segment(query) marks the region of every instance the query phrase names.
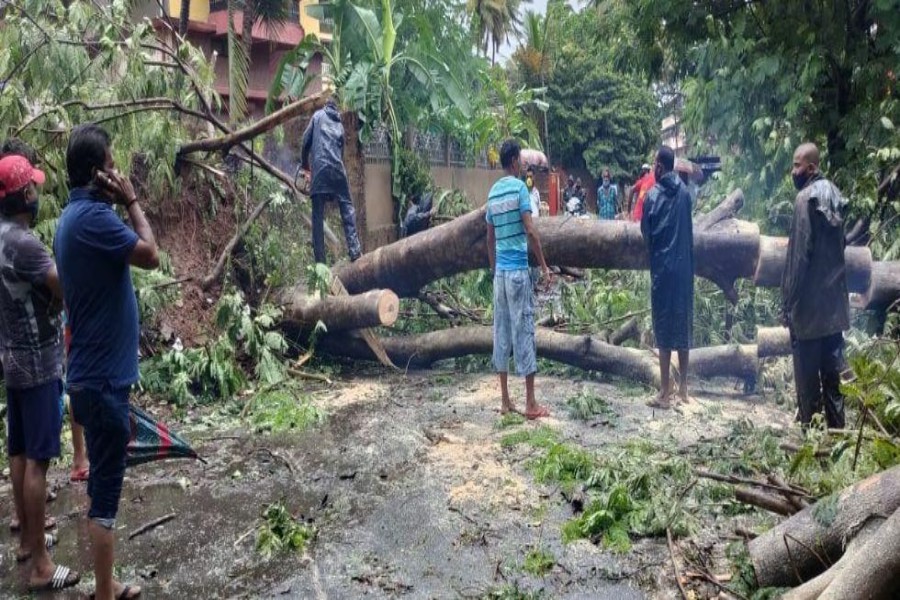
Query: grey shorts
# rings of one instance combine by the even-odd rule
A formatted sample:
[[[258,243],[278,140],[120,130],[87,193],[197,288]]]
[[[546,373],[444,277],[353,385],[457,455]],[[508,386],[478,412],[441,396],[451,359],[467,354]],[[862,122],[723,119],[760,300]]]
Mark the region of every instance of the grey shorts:
[[[528,269],[512,271],[497,271],[494,276],[493,329],[493,365],[496,371],[502,373],[508,372],[510,354],[514,355],[517,373],[521,376],[526,376],[537,372],[535,343],[534,302],[532,278]]]

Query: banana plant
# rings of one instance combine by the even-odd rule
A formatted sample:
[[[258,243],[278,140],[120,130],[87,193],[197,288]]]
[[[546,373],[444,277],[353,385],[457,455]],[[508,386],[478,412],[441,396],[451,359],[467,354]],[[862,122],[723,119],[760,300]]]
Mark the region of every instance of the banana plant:
[[[391,0],[380,0],[380,11],[346,0],[337,0],[308,7],[306,12],[317,20],[333,20],[333,39],[328,45],[311,34],[281,59],[269,95],[268,109],[285,94],[290,98],[301,96],[316,76],[308,69],[317,53],[329,66],[332,73],[330,84],[342,108],[358,112],[362,126],[361,135],[365,138],[377,124],[382,123],[387,127],[391,143],[393,173],[396,180],[399,170],[399,154],[402,126],[415,119],[414,110],[433,110],[450,103],[467,115],[470,110],[467,98],[449,66],[414,42],[407,43],[400,49],[397,45],[397,32],[404,22],[402,15],[394,11]],[[406,102],[402,96],[427,95],[427,103]],[[415,90],[402,82],[415,81]]]

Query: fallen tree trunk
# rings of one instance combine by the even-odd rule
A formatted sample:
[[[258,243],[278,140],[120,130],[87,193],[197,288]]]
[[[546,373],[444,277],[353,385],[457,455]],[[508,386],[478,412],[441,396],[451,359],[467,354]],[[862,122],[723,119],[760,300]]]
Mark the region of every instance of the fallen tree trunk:
[[[791,356],[792,350],[789,329],[782,327],[761,327],[757,329],[757,336],[758,358],[764,358],[782,356]]]
[[[629,319],[610,335],[608,339],[609,343],[615,346],[620,346],[629,340],[639,340],[641,333],[638,320],[636,317],[632,317]]]
[[[844,541],[872,516],[893,514],[900,506],[900,466],[896,466],[847,488],[835,498],[826,498],[794,515],[748,544],[749,555],[760,587],[782,587],[796,585],[814,577],[829,567],[822,560],[835,561],[843,554]]]
[[[372,289],[391,289],[403,297],[414,297],[424,286],[434,281],[476,269],[487,268],[486,233],[483,207],[450,222],[379,248],[353,263],[342,266],[337,273],[350,293],[358,293]],[[737,279],[746,278],[763,287],[780,287],[786,253],[787,239],[761,236],[756,224],[728,218],[705,228],[695,225],[694,240],[695,274],[715,282],[733,303],[738,299],[733,284]],[[535,221],[547,262],[552,265],[581,268],[640,270],[648,269],[648,258],[638,223],[549,216]],[[848,286],[850,292],[863,295],[866,306],[887,306],[900,297],[900,261],[874,264],[868,248],[848,247],[846,251]]]
[[[865,523],[859,531],[847,542],[845,552],[838,562],[823,573],[786,593],[781,600],[817,600],[838,574],[844,570],[851,559],[879,529],[885,519],[879,518],[873,518]]]
[[[536,333],[537,356],[576,367],[622,377],[651,386],[659,386],[658,358],[650,351],[613,346],[589,335],[572,335],[540,329]],[[401,367],[428,368],[438,361],[472,355],[491,355],[493,348],[492,328],[487,326],[472,326],[441,330],[423,334],[382,338],[382,344],[393,363]],[[708,377],[732,377],[744,380],[756,377],[756,364],[734,359],[735,349],[730,345],[694,350],[690,364],[690,373]],[[327,336],[320,341],[320,348],[334,355],[363,360],[373,360],[373,354],[358,338],[347,336]],[[739,350],[743,354],[755,354],[750,345]]]
[[[900,590],[900,510],[895,510],[893,514],[872,534],[861,548],[850,556],[848,563],[840,570],[819,598],[821,600],[842,600],[846,598],[863,598],[869,600],[895,598]]]
[[[305,289],[298,287],[282,292],[279,299],[283,309],[283,319],[304,330],[312,330],[319,321],[324,324],[329,332],[351,330],[394,325],[399,314],[399,299],[391,290],[373,290],[356,296],[329,296],[321,297],[307,294]]]

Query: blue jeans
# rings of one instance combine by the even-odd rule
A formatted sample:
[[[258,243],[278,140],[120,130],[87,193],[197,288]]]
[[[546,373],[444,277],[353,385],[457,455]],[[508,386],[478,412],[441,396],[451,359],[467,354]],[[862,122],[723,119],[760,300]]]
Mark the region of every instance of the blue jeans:
[[[129,401],[130,387],[122,388],[105,387],[101,390],[69,386],[69,396],[74,420],[84,427],[90,470],[87,489],[91,502],[88,517],[111,530],[115,523],[126,465],[126,451],[131,435],[129,415]]]
[[[324,235],[325,205],[327,201],[335,199],[339,207],[350,259],[354,261],[361,256],[361,248],[356,227],[355,210],[348,192],[330,194],[312,194],[312,220],[313,230],[312,235],[314,256],[317,263],[325,263],[326,258]]]
[[[537,371],[535,342],[534,305],[533,285],[528,268],[520,270],[510,271],[497,271],[494,276],[493,329],[493,366],[498,373],[508,372],[510,354],[513,354],[518,375],[527,376]]]

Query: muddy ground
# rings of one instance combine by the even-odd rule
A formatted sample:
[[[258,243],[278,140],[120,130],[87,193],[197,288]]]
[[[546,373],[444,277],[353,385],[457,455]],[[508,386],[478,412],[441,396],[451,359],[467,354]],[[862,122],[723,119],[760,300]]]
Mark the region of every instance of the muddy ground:
[[[584,540],[563,546],[559,528],[573,513],[557,489],[536,484],[525,466],[533,449],[500,447],[499,439],[512,430],[497,428],[498,387],[490,374],[423,373],[391,376],[379,373],[347,377],[314,393],[315,403],[328,413],[325,423],[304,432],[275,435],[253,434],[242,428],[203,427],[202,410],[181,427],[209,463],[170,461],[142,466],[128,472],[118,525],[118,575],[143,586],[145,598],[477,598],[508,585],[544,593],[547,598],[677,598],[665,539],[640,540],[629,554],[617,555]],[[590,449],[635,437],[658,438],[673,436],[681,445],[725,435],[733,421],[747,417],[770,426],[788,426],[791,414],[758,396],[744,396],[720,385],[697,388],[693,403],[681,412],[652,410],[644,404],[650,392],[592,381],[546,376],[538,378],[537,393],[554,411],[546,422],[568,440]],[[63,466],[50,469],[60,497],[50,507],[59,520],[60,545],[53,551],[54,559],[87,574],[77,591],[57,594],[58,599],[82,597],[92,589],[88,560],[84,484],[68,484]],[[263,506],[278,499],[317,528],[319,534],[306,555],[284,554],[265,559],[254,548],[255,533]],[[0,597],[22,597],[26,573],[13,562],[14,547],[6,526],[0,532]],[[564,410],[564,401],[584,389],[607,398],[617,417],[574,422]],[[521,569],[527,552],[539,546],[552,552],[558,564],[544,577],[529,576]],[[129,541],[128,534],[141,525],[171,512],[176,519]],[[9,518],[10,492],[6,482],[0,514],[3,523]],[[512,392],[522,398],[522,382],[515,382]],[[538,427],[530,422],[511,429]]]

